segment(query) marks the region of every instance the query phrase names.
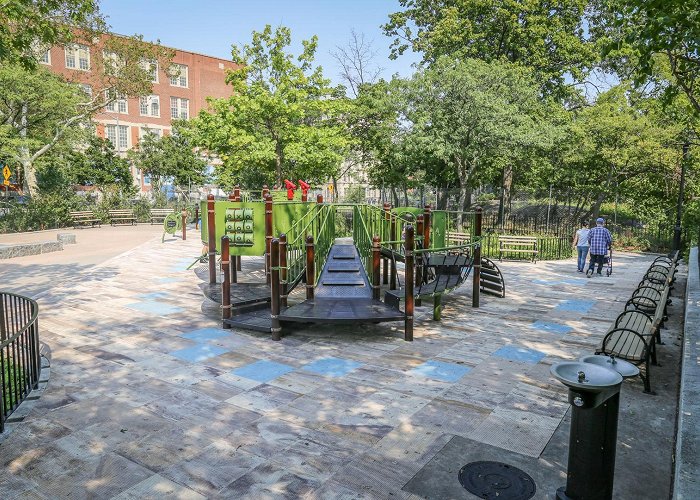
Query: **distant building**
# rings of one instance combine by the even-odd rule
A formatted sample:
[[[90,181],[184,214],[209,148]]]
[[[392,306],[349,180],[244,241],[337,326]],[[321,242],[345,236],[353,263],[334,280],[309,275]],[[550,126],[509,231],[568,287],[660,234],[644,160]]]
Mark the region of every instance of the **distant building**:
[[[157,67],[153,73],[153,91],[148,97],[117,99],[93,118],[97,123],[96,132],[98,136],[108,138],[113,144],[116,151],[122,155],[137,144],[144,134],[153,133],[159,136],[170,134],[172,119],[188,119],[206,107],[206,97],[223,98],[231,95],[231,87],[225,84],[225,71],[235,69],[236,65],[232,61],[173,48],[175,54],[171,63],[179,66],[179,76],[170,76],[166,68]],[[96,50],[103,50],[98,46],[74,44],[67,46],[54,46],[40,58],[40,63],[49,67],[52,72],[62,75],[69,80],[81,82],[87,93],[92,91],[89,85],[91,70],[91,55]],[[142,192],[151,190],[149,179],[142,176],[140,171],[132,166],[132,176]]]

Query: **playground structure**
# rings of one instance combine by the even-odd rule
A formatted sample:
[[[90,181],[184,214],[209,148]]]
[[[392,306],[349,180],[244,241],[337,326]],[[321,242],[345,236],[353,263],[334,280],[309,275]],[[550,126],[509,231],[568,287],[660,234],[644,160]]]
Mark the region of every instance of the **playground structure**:
[[[259,201],[249,195],[246,202],[238,188],[225,200],[215,201],[213,194],[202,205],[202,240],[208,244],[208,282],[201,285],[205,295],[221,305],[223,328],[238,327],[271,333],[273,340],[280,340],[283,325],[291,323],[327,323],[346,324],[404,321],[404,340],[413,340],[414,305],[432,297],[434,320],[441,318],[443,296],[472,278],[472,307],[479,307],[481,291],[505,297],[505,287],[501,273],[493,262],[480,256],[481,232],[481,210],[463,214],[458,228],[448,226],[448,214],[429,208],[391,208],[387,203],[380,207],[363,204],[328,204],[319,194],[315,202],[307,202],[308,185],[303,185],[302,201],[275,199],[269,189],[263,188]],[[239,283],[242,256],[264,256],[265,283]],[[305,300],[289,305],[290,292],[304,284]],[[221,256],[219,270],[216,259],[217,253]]]

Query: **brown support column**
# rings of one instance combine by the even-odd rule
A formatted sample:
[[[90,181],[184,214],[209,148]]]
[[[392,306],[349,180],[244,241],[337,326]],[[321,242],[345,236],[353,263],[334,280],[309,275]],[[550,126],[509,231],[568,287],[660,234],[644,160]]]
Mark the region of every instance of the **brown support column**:
[[[314,256],[314,241],[313,236],[309,235],[306,239],[306,299],[313,299],[314,297],[315,271]]]
[[[280,282],[279,259],[279,239],[275,238],[271,242],[271,326],[272,340],[277,341],[281,340],[281,327],[279,319],[280,309]]]
[[[413,341],[413,326],[414,304],[414,254],[414,227],[408,224],[405,228],[405,282],[405,341]]]
[[[397,273],[396,262],[395,258],[391,261],[390,284],[390,289],[393,290],[397,289]],[[388,239],[391,241],[396,241],[396,218],[394,214],[391,214],[390,229],[390,233]],[[396,244],[392,243],[391,247],[394,252],[396,249]]]
[[[241,200],[240,188],[237,184],[234,188],[233,194],[234,196],[234,201],[240,202]]]
[[[317,197],[317,203],[320,204],[324,203],[324,199],[322,194],[318,194]]]
[[[210,284],[215,284],[217,276],[216,261],[216,244],[215,237],[216,239],[215,216],[215,203],[213,194],[209,194],[207,198],[208,243],[209,275]]]
[[[231,201],[236,201],[236,198],[234,192],[231,192],[228,196],[228,200]]]
[[[480,280],[481,258],[481,242],[479,242],[479,246],[474,248],[473,253],[474,258],[473,267],[473,291],[472,304],[474,308],[478,308],[480,304]],[[482,235],[482,208],[477,206],[475,216],[475,237],[479,239]]]
[[[422,284],[423,280],[423,265],[422,267],[423,254],[419,254],[416,256],[414,256],[415,268],[415,286],[418,287]],[[416,234],[423,235],[423,214],[417,216],[416,221]],[[422,302],[420,298],[416,298],[414,302],[416,306],[421,306]]]
[[[271,281],[270,273],[271,265],[270,260],[271,242],[273,238],[273,206],[272,197],[268,194],[265,199],[265,260],[266,282],[269,285]]]
[[[390,224],[391,215],[390,214],[390,206],[387,202],[383,204],[384,217],[384,221],[382,225],[382,235],[381,235],[384,240],[389,240],[388,236]],[[388,269],[389,259],[385,257],[383,259],[383,284],[385,285],[389,284],[389,267]]]
[[[281,306],[286,308],[288,304],[287,301],[288,296],[287,291],[288,286],[287,281],[288,274],[287,269],[287,238],[285,233],[279,235],[279,262],[281,281]]]
[[[303,202],[307,202],[308,200],[308,193],[306,190],[302,190],[301,201]]]
[[[195,219],[195,230],[198,230],[199,228],[199,205],[195,206],[195,211],[194,215]]]
[[[381,255],[380,236],[374,235],[372,241],[372,293],[373,299],[378,300],[380,299],[380,267]]]
[[[187,216],[187,212],[184,208],[181,212],[182,233],[182,237],[183,241],[186,241],[186,232]]]
[[[224,235],[221,239],[221,264],[223,276],[222,285],[222,324],[224,329],[229,329],[230,325],[224,320],[230,319],[231,315],[230,288],[230,242],[228,236]]]
[[[269,189],[267,185],[263,185],[262,191],[261,194],[262,199],[265,200],[266,198],[270,193]]]

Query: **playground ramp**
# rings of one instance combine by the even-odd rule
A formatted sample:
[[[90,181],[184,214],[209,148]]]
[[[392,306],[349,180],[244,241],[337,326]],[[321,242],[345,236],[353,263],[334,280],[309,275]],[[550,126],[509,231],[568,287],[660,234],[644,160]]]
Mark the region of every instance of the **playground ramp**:
[[[280,320],[285,322],[346,324],[353,323],[373,323],[404,320],[404,314],[397,309],[372,298],[372,289],[355,245],[351,243],[334,243],[331,249],[314,291],[314,297],[285,309],[280,314]],[[251,329],[270,333],[271,324],[269,308],[237,314],[224,322],[234,327]]]

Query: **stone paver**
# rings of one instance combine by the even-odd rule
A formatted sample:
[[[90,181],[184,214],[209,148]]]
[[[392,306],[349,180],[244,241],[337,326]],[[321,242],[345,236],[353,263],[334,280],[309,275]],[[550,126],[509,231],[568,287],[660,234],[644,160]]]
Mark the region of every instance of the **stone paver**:
[[[502,263],[509,294],[505,300],[482,294],[482,308],[472,310],[470,289],[464,288],[445,300],[442,323],[430,321],[430,304],[418,308],[414,343],[403,342],[402,324],[296,328],[279,342],[271,342],[269,335],[222,329],[200,291],[198,277],[184,268],[201,249],[197,237],[185,242],[151,240],[74,278],[69,287],[55,287],[41,296],[41,337],[52,348],[51,379],[43,397],[1,442],[0,467],[11,475],[0,477],[0,497],[197,498],[414,498],[411,488],[431,461],[454,439],[480,447],[472,456],[482,456],[485,450],[501,450],[504,458],[516,455],[524,460],[539,457],[567,414],[566,389],[548,374],[551,364],[592,353],[613,318],[619,313],[653,257],[616,253],[615,272],[611,278],[582,279],[573,262]],[[561,466],[553,467],[551,482],[561,481]],[[641,396],[641,382],[625,382]],[[244,261],[244,266],[260,265],[260,259]]]

